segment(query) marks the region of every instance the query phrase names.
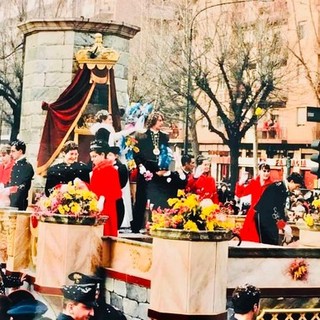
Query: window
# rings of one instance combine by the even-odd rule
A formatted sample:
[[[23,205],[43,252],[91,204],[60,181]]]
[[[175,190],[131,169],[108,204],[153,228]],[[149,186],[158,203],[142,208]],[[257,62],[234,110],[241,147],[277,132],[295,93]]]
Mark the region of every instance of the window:
[[[306,107],[298,107],[297,110],[297,126],[304,126],[306,123]]]

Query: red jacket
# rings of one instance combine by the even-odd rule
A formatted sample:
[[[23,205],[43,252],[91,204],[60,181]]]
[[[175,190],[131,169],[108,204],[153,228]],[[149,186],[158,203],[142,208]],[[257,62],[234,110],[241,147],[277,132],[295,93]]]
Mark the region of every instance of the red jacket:
[[[240,198],[241,197],[246,196],[251,194],[251,204],[249,209],[247,212],[245,220],[242,228],[240,232],[240,236],[243,241],[261,242],[260,240],[256,225],[255,218],[255,212],[254,208],[261,196],[263,192],[266,188],[269,185],[273,182],[270,178],[266,180],[263,186],[260,183],[260,178],[259,176],[249,181],[249,183],[245,185],[239,185],[237,182],[235,190],[235,195]]]
[[[7,185],[10,181],[11,173],[13,165],[14,167],[15,161],[13,160],[6,165],[2,164],[0,166],[0,183],[4,183],[2,184]]]
[[[98,197],[103,196],[105,197],[104,206],[101,215],[106,215],[110,218],[106,222],[104,228],[104,235],[113,236],[117,236],[118,234],[117,212],[116,207],[116,201],[122,197],[122,193],[117,169],[114,168],[112,162],[109,160],[104,160],[93,168],[92,175],[90,182],[90,190],[94,192]]]
[[[215,204],[219,204],[219,202],[217,190],[215,180],[212,176],[206,174],[202,174],[199,178],[194,178],[194,175],[190,175],[188,179],[187,187],[186,188],[187,192],[195,193],[195,194],[199,195],[201,199],[210,198]]]

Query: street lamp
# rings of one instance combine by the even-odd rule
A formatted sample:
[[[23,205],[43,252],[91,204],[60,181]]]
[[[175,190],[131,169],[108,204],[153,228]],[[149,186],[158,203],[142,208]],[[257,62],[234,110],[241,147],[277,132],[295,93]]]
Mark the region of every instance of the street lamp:
[[[196,19],[202,12],[207,11],[207,10],[212,8],[219,7],[231,4],[237,4],[249,2],[254,2],[256,1],[267,2],[271,0],[240,0],[236,1],[230,1],[222,3],[214,4],[206,7],[198,11],[192,18],[190,25],[188,41],[189,44],[188,57],[187,84],[187,103],[186,107],[185,126],[184,152],[184,154],[188,154],[188,141],[189,121],[190,100],[191,90],[191,73],[192,55],[192,51],[193,33],[194,23]]]

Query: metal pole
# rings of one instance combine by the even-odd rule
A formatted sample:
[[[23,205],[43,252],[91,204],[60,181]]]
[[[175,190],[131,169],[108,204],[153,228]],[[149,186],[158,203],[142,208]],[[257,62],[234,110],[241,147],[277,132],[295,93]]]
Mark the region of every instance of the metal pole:
[[[220,3],[208,6],[198,11],[192,18],[190,25],[188,41],[189,48],[188,53],[188,57],[187,84],[187,99],[185,119],[185,129],[184,150],[184,154],[188,154],[188,144],[189,124],[189,114],[190,108],[191,86],[191,75],[192,53],[193,30],[194,23],[197,17],[203,12],[208,10],[209,9],[226,5],[233,4],[238,4],[248,2],[260,1],[258,0],[241,0],[239,1],[230,1],[222,3]],[[264,0],[259,0],[262,1]]]

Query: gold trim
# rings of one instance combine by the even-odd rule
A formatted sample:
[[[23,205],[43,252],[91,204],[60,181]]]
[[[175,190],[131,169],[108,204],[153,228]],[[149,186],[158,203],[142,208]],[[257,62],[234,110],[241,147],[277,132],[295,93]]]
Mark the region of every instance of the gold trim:
[[[299,320],[300,319],[306,319],[304,315],[307,313],[309,314],[312,313],[314,314],[312,318],[312,320],[318,320],[320,319],[319,315],[320,311],[320,308],[306,308],[286,309],[278,309],[274,308],[276,309],[261,309],[260,313],[257,317],[257,320],[264,320],[264,316],[267,314],[271,314],[271,319],[273,320],[277,320],[278,318],[278,314],[287,314],[287,315],[284,320],[292,320],[292,314],[300,314]],[[283,319],[283,317],[280,318]]]

